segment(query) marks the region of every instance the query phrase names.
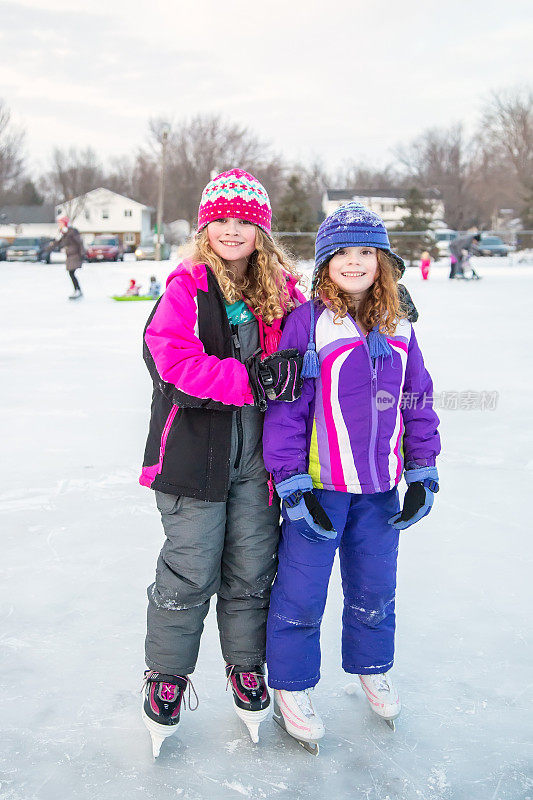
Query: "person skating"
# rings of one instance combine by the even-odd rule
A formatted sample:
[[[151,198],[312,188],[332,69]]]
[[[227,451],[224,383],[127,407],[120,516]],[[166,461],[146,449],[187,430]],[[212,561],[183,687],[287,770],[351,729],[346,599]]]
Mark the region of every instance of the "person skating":
[[[422,277],[424,281],[428,280],[429,276],[430,269],[431,263],[431,256],[428,251],[424,251],[421,255],[419,267],[420,266]]]
[[[482,255],[479,245],[481,234],[476,230],[457,237],[449,245],[450,254],[455,260],[451,259],[451,265],[449,279],[465,278],[464,267],[465,251],[468,256],[472,255]],[[472,272],[474,273],[473,267]]]
[[[390,674],[394,658],[396,568],[399,533],[429,513],[439,483],[435,460],[440,450],[437,416],[432,407],[432,385],[412,326],[399,299],[397,283],[402,261],[392,252],[384,224],[379,216],[356,203],[349,203],[327,218],[318,229],[312,299],[289,314],[279,346],[305,353],[302,396],[292,405],[271,402],[264,423],[264,458],[282,502],[283,523],[278,555],[278,571],[272,590],[267,629],[268,683],[273,688],[277,718],[290,734],[315,751],[324,728],[308,693],[320,680],[320,628],[335,551],[339,549],[344,599],[342,626],[342,664],[345,671],[357,675],[374,712],[390,722],[400,713],[400,701]],[[400,511],[397,486],[404,473],[408,488]]]
[[[149,586],[146,649],[147,678],[143,698],[143,718],[152,736],[154,755],[158,755],[161,739],[175,731],[186,687],[195,668],[203,625],[212,595],[217,595],[217,615],[221,646],[235,710],[256,741],[258,725],[269,713],[270,699],[264,677],[266,621],[271,584],[275,574],[279,524],[279,503],[275,501],[262,458],[263,412],[267,396],[292,401],[299,395],[301,358],[296,351],[276,353],[286,313],[306,300],[296,288],[297,276],[289,259],[271,238],[271,206],[265,188],[252,176],[237,168],[213,178],[202,194],[192,255],[172,272],[144,330],[144,357],[154,385],[150,426],[140,483],[154,489],[166,539],[158,560],[155,582]]]
[[[64,249],[66,254],[66,269],[69,275],[73,285],[74,293],[68,297],[71,300],[80,299],[83,295],[80,285],[75,273],[82,266],[84,257],[84,248],[82,239],[78,230],[74,227],[70,225],[70,220],[66,215],[58,218],[57,222],[59,229],[60,237],[49,246],[48,250],[57,250]]]

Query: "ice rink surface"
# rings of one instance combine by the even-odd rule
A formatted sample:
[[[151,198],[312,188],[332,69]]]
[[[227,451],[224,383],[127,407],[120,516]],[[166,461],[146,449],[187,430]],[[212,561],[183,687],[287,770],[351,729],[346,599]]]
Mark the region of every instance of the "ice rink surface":
[[[76,303],[66,300],[71,288],[63,265],[0,264],[0,346],[2,459],[0,597],[1,676],[0,715],[0,797],[4,800],[162,800],[199,798],[421,800],[532,800],[532,601],[533,360],[532,351],[533,264],[512,265],[505,259],[476,259],[480,282],[448,282],[446,266],[434,267],[429,281],[423,284],[417,269],[409,269],[405,280],[421,313],[415,329],[441,402],[443,453],[439,463],[441,488],[430,516],[401,535],[397,602],[398,625],[395,676],[404,706],[394,734],[372,714],[361,691],[344,691],[354,680],[340,668],[340,617],[342,604],[338,571],[334,572],[322,631],[323,675],[314,699],[327,727],[318,759],[308,754],[269,720],[261,726],[261,742],[254,746],[234,713],[225,681],[213,610],[209,613],[194,682],[201,702],[197,712],[184,712],[178,733],[164,744],[156,764],[139,714],[145,620],[145,588],[152,580],[162,536],[153,493],[137,484],[148,424],[151,386],[142,358],[141,334],[151,303],[114,303],[108,296],[123,290],[132,276],[147,287],[153,263],[95,264],[78,273],[86,297]],[[165,261],[156,272],[163,281],[171,266]]]

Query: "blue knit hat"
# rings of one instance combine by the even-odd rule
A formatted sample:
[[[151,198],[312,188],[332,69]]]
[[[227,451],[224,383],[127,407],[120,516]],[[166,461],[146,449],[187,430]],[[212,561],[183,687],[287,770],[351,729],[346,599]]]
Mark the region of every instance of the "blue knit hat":
[[[352,201],[340,207],[323,221],[318,230],[315,246],[315,277],[319,268],[339,250],[345,247],[360,246],[369,246],[378,248],[391,254],[402,273],[405,268],[403,260],[391,250],[389,239],[383,220],[375,213],[366,208],[358,202]]]
[[[340,207],[323,221],[318,230],[315,246],[315,267],[313,275],[314,284],[321,266],[327,262],[341,249],[345,247],[366,246],[378,248],[385,251],[391,255],[403,275],[405,268],[404,260],[391,250],[389,239],[383,220],[376,214],[357,202],[353,201]],[[310,334],[306,352],[304,356],[302,376],[306,378],[319,377],[320,367],[314,336],[315,304],[311,298],[310,315]],[[392,351],[384,335],[379,332],[377,324],[368,336],[368,345],[371,358],[392,357]]]

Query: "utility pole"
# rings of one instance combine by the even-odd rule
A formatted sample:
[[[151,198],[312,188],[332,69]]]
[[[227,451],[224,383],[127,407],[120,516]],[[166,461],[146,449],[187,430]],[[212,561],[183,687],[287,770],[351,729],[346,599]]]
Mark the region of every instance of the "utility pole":
[[[165,166],[166,148],[170,131],[168,126],[164,126],[161,132],[161,156],[160,165],[159,186],[157,212],[157,233],[155,253],[155,261],[161,261],[161,230],[163,214],[164,190],[164,176]]]

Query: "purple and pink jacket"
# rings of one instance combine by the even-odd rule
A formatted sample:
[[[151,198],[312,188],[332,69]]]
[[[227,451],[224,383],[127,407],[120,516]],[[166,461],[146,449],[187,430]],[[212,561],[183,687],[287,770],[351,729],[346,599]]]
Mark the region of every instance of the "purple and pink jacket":
[[[319,378],[305,380],[301,398],[291,404],[271,402],[266,413],[263,437],[265,465],[277,483],[296,474],[309,472],[316,488],[362,494],[388,491],[399,483],[405,463],[414,462],[420,465],[433,465],[440,450],[440,439],[437,430],[439,420],[432,406],[433,387],[411,324],[406,320],[399,321],[394,336],[386,336],[392,350],[392,358],[379,358],[373,364],[365,337],[349,315],[335,323],[333,312],[317,301],[315,319],[315,341],[321,367]],[[289,315],[281,339],[280,348],[295,347],[304,355],[309,341],[310,305],[308,301]]]
[[[165,292],[157,302],[145,326],[143,356],[153,381],[153,390],[150,425],[141,474],[139,481],[142,485],[170,494],[183,495],[213,502],[226,501],[228,492],[232,418],[234,410],[254,403],[246,366],[234,356],[231,331],[222,294],[213,272],[206,265],[184,262],[168,276]],[[258,317],[259,339],[264,354],[270,354],[278,348],[283,320],[275,320],[269,327]],[[287,276],[287,286],[290,296],[300,302],[306,300],[295,287],[295,278]]]

